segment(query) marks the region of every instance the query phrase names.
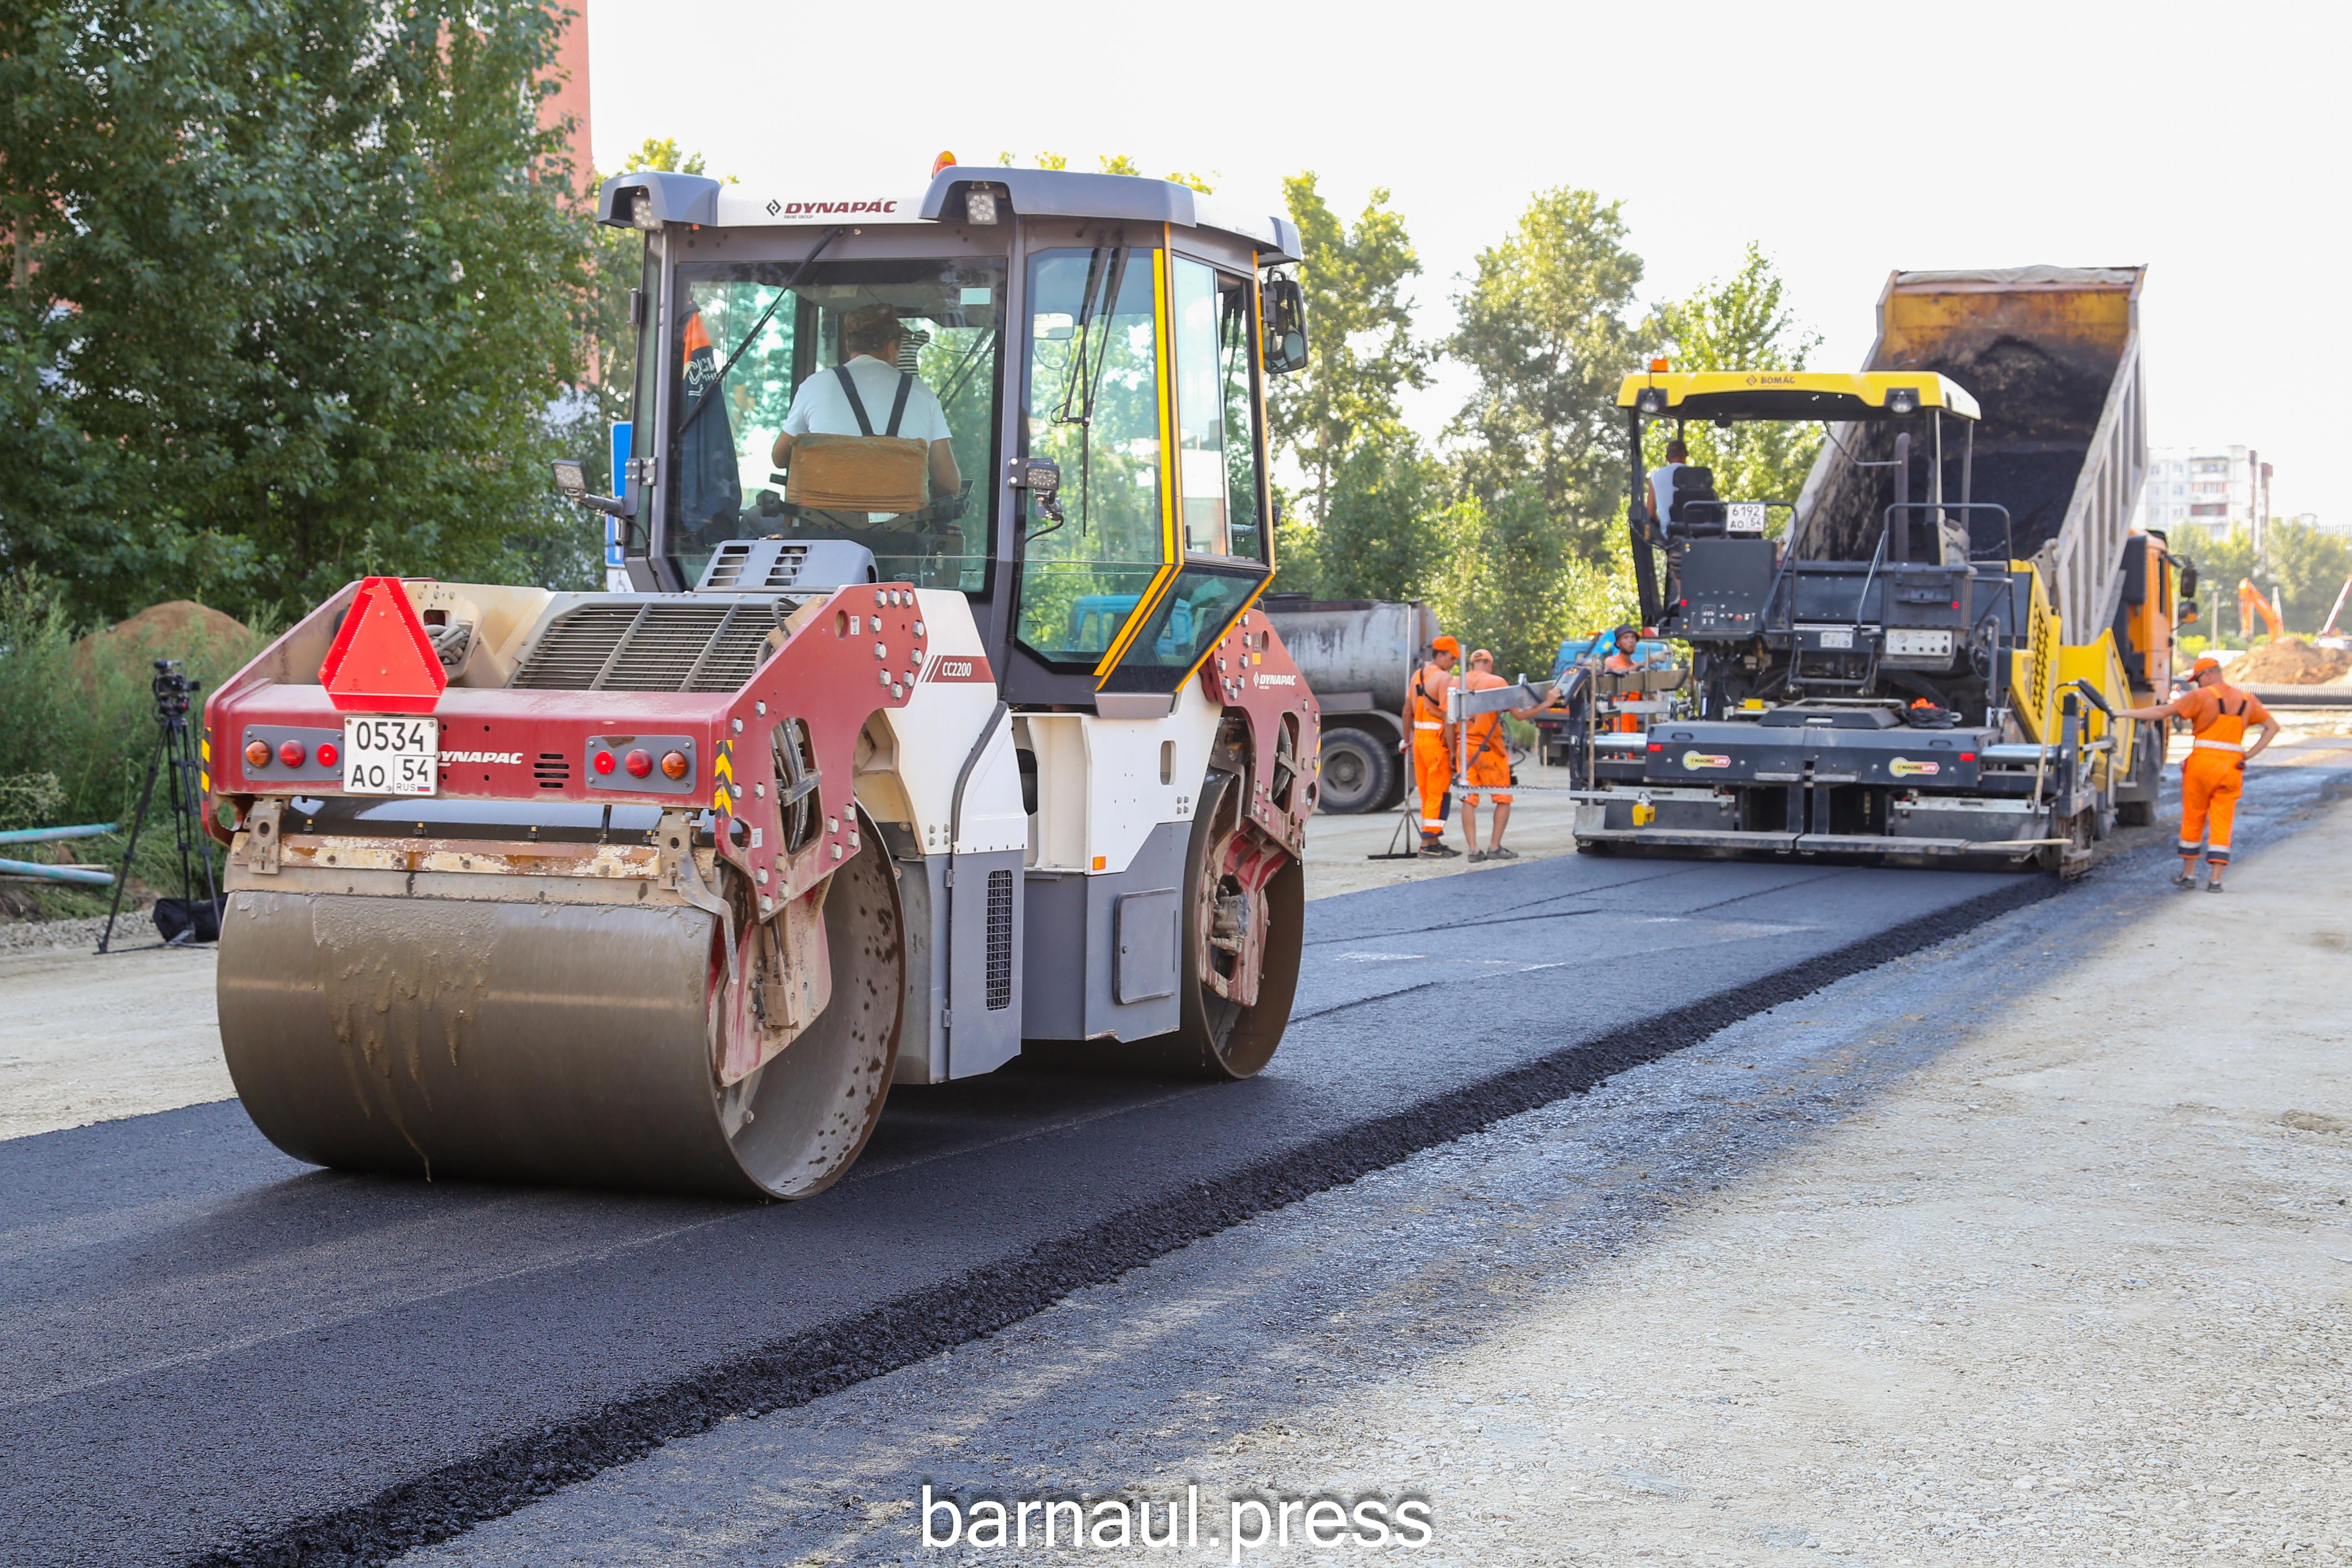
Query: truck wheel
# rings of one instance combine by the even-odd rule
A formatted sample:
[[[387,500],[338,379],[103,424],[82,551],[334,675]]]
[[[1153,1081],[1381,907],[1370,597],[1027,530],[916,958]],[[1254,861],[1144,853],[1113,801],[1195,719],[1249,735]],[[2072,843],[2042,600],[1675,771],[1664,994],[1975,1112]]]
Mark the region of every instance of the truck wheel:
[[[1391,745],[1385,746],[1368,731],[1353,728],[1326,728],[1320,741],[1319,809],[1337,814],[1355,814],[1379,809],[1397,780],[1398,760]]]

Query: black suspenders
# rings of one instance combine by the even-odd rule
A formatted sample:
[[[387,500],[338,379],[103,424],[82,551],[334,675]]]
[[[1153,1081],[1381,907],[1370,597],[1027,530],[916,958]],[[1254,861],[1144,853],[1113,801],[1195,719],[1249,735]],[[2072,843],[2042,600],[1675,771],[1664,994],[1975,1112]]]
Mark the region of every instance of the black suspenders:
[[[834,368],[862,436],[871,437],[876,434],[848,365],[845,363]],[[913,383],[913,377],[901,372],[885,435],[896,437],[899,430]]]

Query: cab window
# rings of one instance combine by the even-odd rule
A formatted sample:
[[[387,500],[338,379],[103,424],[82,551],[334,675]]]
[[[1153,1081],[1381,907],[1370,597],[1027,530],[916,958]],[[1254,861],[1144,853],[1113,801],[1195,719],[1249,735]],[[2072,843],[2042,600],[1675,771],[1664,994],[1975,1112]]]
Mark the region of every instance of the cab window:
[[[1163,254],[1147,247],[1106,246],[1041,250],[1029,260],[1030,353],[1024,392],[1029,455],[1052,459],[1061,468],[1061,523],[1032,511],[1023,555],[1019,637],[1027,647],[1050,661],[1095,666],[1117,640],[1161,568],[1166,529],[1162,500],[1158,279]]]
[[[986,481],[992,469],[1005,263],[992,259],[851,259],[821,261],[807,272],[792,261],[685,265],[677,269],[677,342],[666,524],[669,555],[683,582],[696,583],[719,543],[741,538],[847,539],[873,551],[879,578],[975,591],[982,587],[989,552]]]
[[[1181,497],[1181,536],[1186,553],[1264,560],[1263,533],[1260,523],[1251,300],[1247,281],[1180,257],[1171,262]]]

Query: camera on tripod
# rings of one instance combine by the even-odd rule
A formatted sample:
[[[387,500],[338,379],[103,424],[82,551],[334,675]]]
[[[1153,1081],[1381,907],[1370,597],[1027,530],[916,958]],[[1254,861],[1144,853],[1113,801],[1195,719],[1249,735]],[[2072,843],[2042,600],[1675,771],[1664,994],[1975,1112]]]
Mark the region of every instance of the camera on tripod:
[[[151,680],[151,689],[154,701],[154,715],[159,725],[185,721],[191,704],[191,697],[201,689],[202,681],[188,679],[179,659],[157,658],[152,662],[156,673]]]
[[[217,940],[222,902],[211,858],[212,844],[201,819],[201,770],[189,716],[193,700],[203,685],[186,675],[180,659],[153,658],[151,686],[157,737],[115,888],[114,900],[97,951],[107,952],[159,777],[168,768],[169,805],[180,872],[180,897],[158,899],[152,913],[160,934],[171,944]],[[203,895],[197,895],[199,868]]]

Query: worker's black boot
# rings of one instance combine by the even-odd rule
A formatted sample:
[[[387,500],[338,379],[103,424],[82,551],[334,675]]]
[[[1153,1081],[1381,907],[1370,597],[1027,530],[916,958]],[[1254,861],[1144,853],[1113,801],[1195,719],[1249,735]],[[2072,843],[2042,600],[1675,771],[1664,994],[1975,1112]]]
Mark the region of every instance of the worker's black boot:
[[[1420,853],[1425,858],[1455,858],[1461,853],[1436,837],[1424,837]]]

